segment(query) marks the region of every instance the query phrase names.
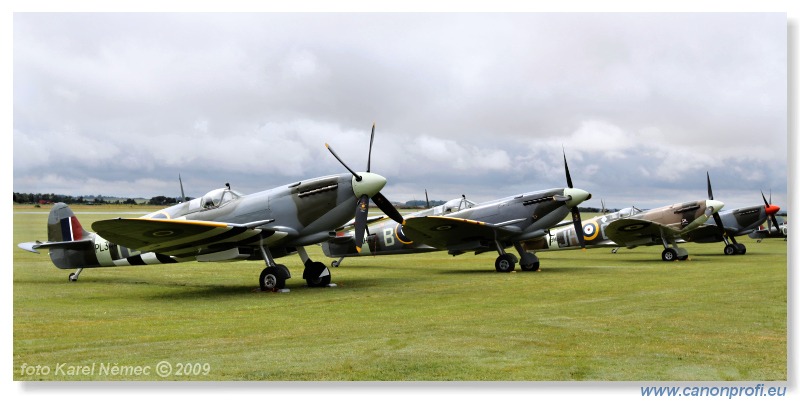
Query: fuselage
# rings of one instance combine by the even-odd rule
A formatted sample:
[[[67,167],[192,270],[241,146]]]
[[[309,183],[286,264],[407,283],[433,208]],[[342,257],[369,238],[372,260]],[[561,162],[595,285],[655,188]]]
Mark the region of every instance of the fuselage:
[[[269,220],[269,228],[276,231],[276,235],[266,239],[265,245],[269,247],[274,257],[281,257],[294,252],[296,247],[322,242],[330,237],[330,231],[345,224],[353,218],[357,200],[354,194],[354,177],[349,173],[304,180],[249,195],[244,195],[228,188],[216,189],[199,198],[171,206],[141,217],[153,219],[193,220],[235,224],[244,224]],[[244,253],[208,256],[199,255],[175,257],[149,252],[145,253],[109,242],[97,233],[82,231],[68,241],[84,241],[73,248],[50,248],[50,256],[57,267],[64,269],[172,263],[195,260],[204,261],[246,259],[262,259],[257,247],[260,241],[256,239],[248,240],[250,248],[241,248]],[[48,224],[49,232],[63,232],[61,228],[78,222],[68,207],[70,216],[63,216],[58,212],[52,212]],[[54,241],[68,240],[59,238]]]
[[[498,240],[506,244],[544,236],[547,230],[561,221],[570,213],[570,209],[588,197],[588,193],[579,189],[565,188],[556,188],[547,190],[525,193],[477,204],[463,198],[451,200],[443,205],[404,216],[407,217],[441,216],[495,224],[508,223],[521,230],[512,235]],[[345,228],[337,233],[338,239],[323,243],[322,247],[325,254],[330,257],[431,252],[441,249],[418,242],[408,237],[403,230],[403,226],[387,219],[383,219],[368,224],[370,236],[366,237],[360,254],[349,240],[354,236],[352,227]],[[482,240],[477,240],[472,244],[454,245],[450,250],[460,251],[471,250],[493,250],[494,246]]]

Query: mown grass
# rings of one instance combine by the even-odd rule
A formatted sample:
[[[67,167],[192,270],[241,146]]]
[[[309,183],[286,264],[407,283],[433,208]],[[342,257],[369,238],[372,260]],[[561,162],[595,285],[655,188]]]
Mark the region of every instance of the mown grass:
[[[721,245],[686,244],[691,260],[666,264],[660,260],[660,247],[640,248],[611,254],[609,249],[539,253],[543,272],[502,274],[493,271],[494,254],[451,256],[442,253],[349,259],[332,272],[336,288],[307,289],[299,260],[294,255],[280,260],[292,270],[293,278],[287,281],[290,293],[255,293],[261,262],[205,263],[85,270],[76,284],[67,282],[68,272],[55,269],[46,254],[35,255],[14,247],[14,380],[304,380],[308,381],[367,380],[391,381],[482,380],[556,381],[785,380],[787,376],[787,242],[773,239],[758,243],[741,236],[749,249],[745,256],[723,256]],[[193,376],[112,376],[96,373],[86,376],[56,375],[52,369],[62,362],[69,366],[111,364],[154,367],[158,362],[210,364],[209,374]],[[39,214],[14,214],[14,243],[46,238],[46,208]],[[110,216],[86,210],[77,212],[84,227]],[[51,374],[28,375],[21,372],[21,366],[50,366]],[[318,247],[309,247],[311,257],[329,263]]]

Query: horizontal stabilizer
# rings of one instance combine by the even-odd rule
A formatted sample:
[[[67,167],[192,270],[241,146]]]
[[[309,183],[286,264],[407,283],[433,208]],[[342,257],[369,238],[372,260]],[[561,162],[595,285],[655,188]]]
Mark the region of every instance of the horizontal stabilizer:
[[[18,244],[18,247],[27,251],[39,254],[38,249],[53,249],[76,250],[89,250],[94,248],[94,242],[90,239],[83,239],[76,241],[48,242],[26,242]]]

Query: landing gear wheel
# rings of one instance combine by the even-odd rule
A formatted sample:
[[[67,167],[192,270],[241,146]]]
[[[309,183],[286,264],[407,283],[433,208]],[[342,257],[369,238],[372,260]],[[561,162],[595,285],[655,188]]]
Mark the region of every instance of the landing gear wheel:
[[[78,279],[75,273],[71,273],[68,278],[70,282],[76,282]]]
[[[742,255],[746,254],[746,246],[743,244],[735,244],[736,246],[737,253]]]
[[[528,265],[521,265],[521,270],[524,271],[539,271],[540,266],[540,262],[538,261],[535,262],[535,263]]]
[[[337,261],[332,261],[331,264],[332,268],[333,266],[334,268],[339,267],[339,262]]]
[[[665,261],[675,261],[678,257],[677,251],[671,248],[666,248],[662,253],[662,260]]]
[[[495,264],[496,271],[505,273],[513,271],[515,266],[515,260],[516,260],[514,256],[510,254],[502,254],[496,259]]]
[[[266,267],[261,273],[259,279],[259,283],[261,291],[273,291],[285,288],[285,279],[280,270],[276,267]]]
[[[688,259],[688,255],[680,255],[682,256],[678,256],[677,260],[682,261],[684,261]]]
[[[526,254],[521,255],[520,267],[522,271],[538,271],[540,266],[539,258],[535,254],[528,252],[524,253]]]
[[[306,266],[303,277],[306,279],[308,287],[325,287],[329,285],[331,281],[331,276],[327,267],[322,262],[312,262]]]
[[[737,254],[737,251],[735,246],[731,244],[727,245],[726,245],[724,249],[724,254],[727,255],[733,255]]]

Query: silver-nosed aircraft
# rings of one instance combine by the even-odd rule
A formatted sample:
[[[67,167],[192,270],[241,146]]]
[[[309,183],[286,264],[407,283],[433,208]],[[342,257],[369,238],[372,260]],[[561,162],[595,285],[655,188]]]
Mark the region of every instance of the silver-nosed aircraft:
[[[539,269],[539,259],[534,253],[523,251],[522,242],[544,237],[547,230],[562,220],[571,213],[576,229],[580,230],[580,214],[577,206],[592,196],[589,192],[573,187],[566,159],[564,158],[565,169],[568,187],[530,192],[478,204],[469,201],[464,197],[452,200],[444,205],[405,216],[405,221],[398,225],[384,217],[378,218],[368,225],[371,235],[355,243],[362,248],[354,249],[352,241],[361,231],[356,228],[346,228],[337,233],[337,238],[322,243],[323,252],[329,257],[340,258],[333,265],[337,267],[343,257],[358,256],[430,252],[444,249],[453,256],[469,252],[480,253],[496,251],[499,255],[495,262],[495,269],[499,272],[512,272],[518,261],[523,271],[534,271]],[[506,253],[505,249],[513,245],[520,254],[519,260],[512,253]]]
[[[676,245],[695,232],[710,230],[718,234],[719,230],[716,226],[705,223],[712,217],[716,215],[725,204],[714,199],[711,189],[710,178],[707,177],[709,199],[675,204],[647,210],[643,210],[633,207],[589,219],[582,222],[582,236],[577,235],[574,229],[565,225],[564,228],[552,231],[544,238],[525,243],[524,247],[529,250],[537,250],[574,249],[580,247],[622,247],[633,248],[640,246],[663,245],[662,260],[667,261],[684,260],[688,258],[688,251]]]
[[[263,291],[283,289],[291,276],[287,267],[277,263],[273,259],[297,252],[304,264],[303,277],[309,286],[319,287],[330,285],[331,275],[325,264],[311,260],[303,247],[327,240],[332,230],[343,225],[355,217],[355,226],[363,230],[366,225],[369,198],[387,215],[402,221],[402,217],[380,192],[386,182],[385,178],[370,171],[369,155],[366,172],[355,172],[342,162],[330,146],[326,145],[329,151],[350,173],[308,179],[252,194],[245,195],[226,187],[210,191],[203,197],[175,205],[138,218],[131,219],[121,218],[98,221],[92,224],[93,232],[85,231],[67,204],[59,203],[52,208],[48,220],[48,242],[24,242],[18,246],[34,253],[46,248],[54,264],[61,269],[78,269],[68,277],[70,281],[77,281],[82,270],[86,268],[175,263],[189,261],[214,262],[263,259],[266,264],[259,277],[259,286]],[[370,141],[370,155],[374,136],[374,124]]]
[[[788,232],[788,222],[784,219],[775,219],[778,225],[774,226],[772,222],[768,220],[766,227],[762,224],[754,231],[748,234],[749,238],[755,239],[758,244],[765,238],[781,238],[785,241],[787,240]]]

